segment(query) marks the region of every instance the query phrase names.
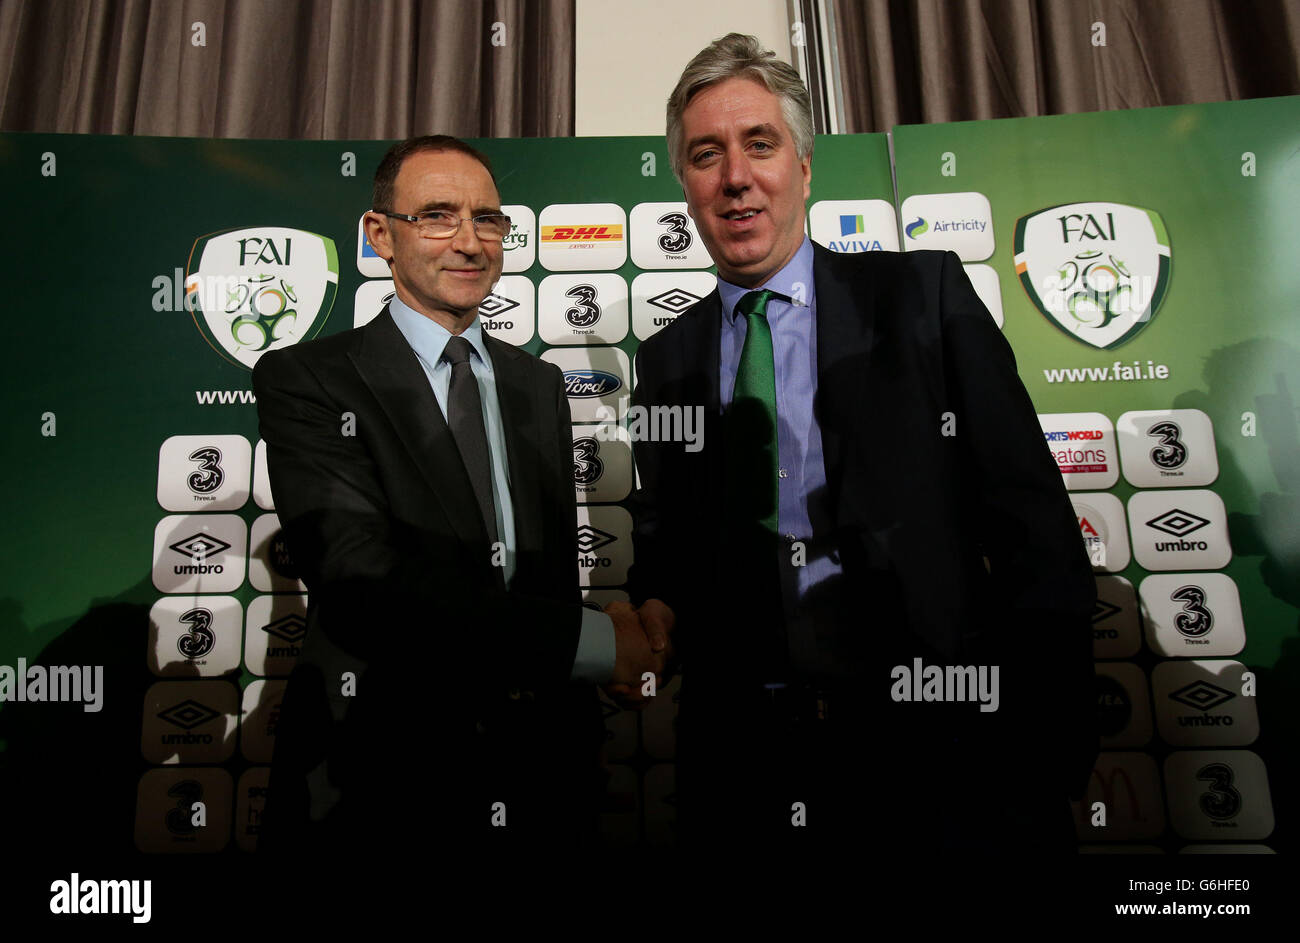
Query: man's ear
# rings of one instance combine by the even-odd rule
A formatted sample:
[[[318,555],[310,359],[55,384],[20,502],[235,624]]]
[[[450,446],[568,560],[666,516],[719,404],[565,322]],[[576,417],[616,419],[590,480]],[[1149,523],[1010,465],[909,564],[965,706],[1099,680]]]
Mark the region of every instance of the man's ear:
[[[363,218],[363,226],[365,234],[367,240],[378,255],[387,262],[391,262],[394,254],[391,244],[391,231],[386,217],[379,213],[372,211],[367,211]]]
[[[812,153],[810,149],[809,154],[801,160],[801,168],[804,180],[804,200],[805,202],[810,198],[811,190],[810,186],[811,182],[811,169]]]

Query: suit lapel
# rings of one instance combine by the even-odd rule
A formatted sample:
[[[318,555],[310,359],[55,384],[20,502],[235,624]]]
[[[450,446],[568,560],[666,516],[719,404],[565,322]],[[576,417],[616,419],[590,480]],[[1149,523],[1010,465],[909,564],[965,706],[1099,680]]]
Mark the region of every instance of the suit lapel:
[[[422,366],[385,307],[384,311],[361,332],[361,343],[348,353],[353,364],[384,410],[458,536],[467,543],[486,543],[486,535],[471,484],[435,396]]]
[[[682,401],[691,406],[702,406],[704,415],[703,441],[707,465],[705,480],[708,486],[708,499],[711,507],[720,508],[725,470],[720,401],[720,340],[722,311],[720,295],[716,288],[699,303],[699,313],[686,323],[687,330],[677,332],[679,362],[685,365]]]
[[[541,549],[543,540],[540,476],[534,468],[535,463],[546,458],[543,450],[547,444],[540,441],[539,410],[544,404],[539,398],[539,391],[526,383],[524,379],[532,373],[519,361],[527,355],[510,345],[489,336],[484,331],[484,341],[491,357],[507,452],[506,462],[510,473],[510,489],[514,520],[517,558],[520,562],[527,558],[527,551]]]
[[[814,243],[814,280],[816,293],[818,385],[814,410],[822,435],[824,463],[831,508],[839,508],[839,491],[843,478],[845,436],[863,410],[870,408],[868,385],[871,379],[869,364],[875,337],[874,287],[861,276],[860,260],[853,258],[844,259]]]

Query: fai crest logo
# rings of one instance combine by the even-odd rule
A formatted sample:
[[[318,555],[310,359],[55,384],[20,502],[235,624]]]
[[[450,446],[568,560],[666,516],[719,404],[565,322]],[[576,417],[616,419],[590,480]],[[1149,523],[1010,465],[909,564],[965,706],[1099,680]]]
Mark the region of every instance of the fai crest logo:
[[[192,249],[186,274],[186,302],[203,337],[227,359],[250,370],[263,353],[312,338],[320,331],[332,307],[337,290],[339,265],[334,241],[326,237],[295,229],[276,227],[259,227],[212,234],[198,239]]]
[[[1054,206],[1018,219],[1014,239],[1015,269],[1029,298],[1053,324],[1074,338],[1099,349],[1111,349],[1126,343],[1151,321],[1168,290],[1171,268],[1169,238],[1158,212],[1117,203],[1091,202]]]

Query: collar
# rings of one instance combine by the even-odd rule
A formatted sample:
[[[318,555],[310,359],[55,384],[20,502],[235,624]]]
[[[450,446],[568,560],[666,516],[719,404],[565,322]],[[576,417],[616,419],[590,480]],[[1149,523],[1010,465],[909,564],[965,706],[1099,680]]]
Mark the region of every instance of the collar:
[[[389,310],[397,327],[418,357],[431,369],[439,363],[446,345],[452,336],[449,331],[432,319],[417,312],[395,295],[389,305]],[[492,364],[485,344],[480,320],[476,316],[462,334],[491,374]]]
[[[787,264],[757,288],[748,288],[735,285],[719,277],[717,281],[724,318],[731,322],[735,320],[736,307],[743,296],[751,291],[762,289],[769,289],[795,299],[803,298],[802,303],[795,301],[795,306],[811,308],[814,301],[814,262],[813,243],[806,235],[798,250]],[[795,286],[800,284],[804,287],[797,292]]]

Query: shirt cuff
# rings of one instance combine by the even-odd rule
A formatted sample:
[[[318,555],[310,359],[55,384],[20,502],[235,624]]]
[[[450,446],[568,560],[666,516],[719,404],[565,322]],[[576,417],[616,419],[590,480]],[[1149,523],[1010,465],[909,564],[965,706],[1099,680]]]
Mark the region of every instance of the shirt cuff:
[[[613,677],[616,653],[614,628],[612,620],[607,614],[583,606],[582,620],[577,650],[571,674],[571,680],[600,685],[608,683]]]

